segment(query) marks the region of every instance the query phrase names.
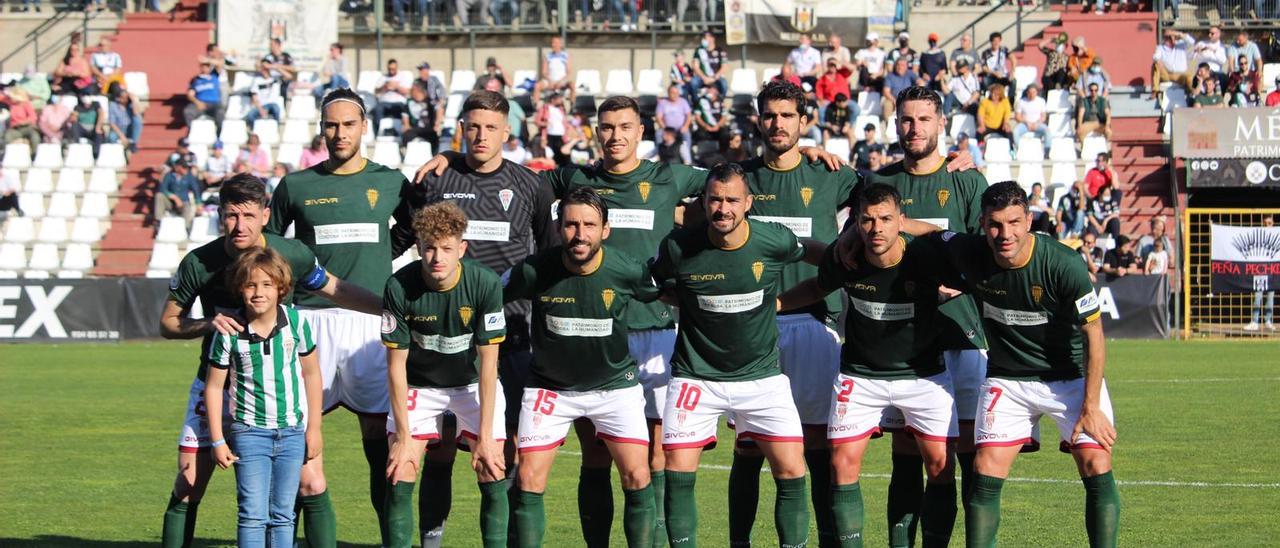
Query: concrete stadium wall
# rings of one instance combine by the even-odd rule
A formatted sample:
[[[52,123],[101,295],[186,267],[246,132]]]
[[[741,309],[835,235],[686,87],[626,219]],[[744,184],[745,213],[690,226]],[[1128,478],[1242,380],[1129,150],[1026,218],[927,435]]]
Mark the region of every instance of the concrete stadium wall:
[[[50,7],[46,5],[42,13],[5,13],[0,19],[0,59],[13,53],[17,53],[3,63],[2,69],[6,72],[22,72],[27,65],[35,63],[38,71],[51,72],[55,69],[65,51],[68,36],[73,32],[82,31],[85,27],[83,16],[79,14],[72,14],[42,33],[39,41],[41,59],[37,64],[33,44],[24,44],[27,40],[26,35],[37,28],[53,15]],[[88,22],[88,45],[94,45],[101,34],[113,34],[120,21],[112,12],[102,12]]]

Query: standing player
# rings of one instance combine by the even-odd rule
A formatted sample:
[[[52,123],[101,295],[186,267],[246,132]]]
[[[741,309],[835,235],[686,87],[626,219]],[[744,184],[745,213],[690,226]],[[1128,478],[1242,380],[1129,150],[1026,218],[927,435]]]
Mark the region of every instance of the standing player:
[[[542,546],[545,527],[544,492],[555,455],[574,420],[589,419],[617,465],[625,494],[624,527],[628,547],[648,548],[654,544],[656,508],[651,488],[647,454],[649,433],[644,414],[644,394],[636,378],[636,363],[629,350],[624,311],[635,302],[656,300],[659,294],[645,266],[615,248],[601,246],[609,236],[608,209],[595,191],[586,186],[571,190],[558,204],[560,235],[565,244],[533,255],[506,274],[505,300],[532,299],[535,360],[520,412],[519,447],[521,460],[518,503],[516,512],[519,547]]]
[[[722,163],[710,171],[702,196],[707,222],[675,231],[662,241],[653,269],[654,279],[673,294],[682,311],[663,424],[663,436],[668,484],[666,495],[668,537],[672,545],[696,546],[697,510],[694,500],[694,483],[702,449],[714,443],[718,418],[727,412],[734,421],[740,437],[753,439],[769,461],[777,487],[775,520],[781,546],[804,546],[808,539],[808,507],[804,475],[803,432],[787,378],[778,367],[776,300],[783,266],[806,259],[806,249],[791,231],[780,225],[744,218],[754,201],[739,165]]]
[[[980,197],[988,182],[977,170],[948,171],[948,161],[938,150],[938,139],[946,131],[941,102],[936,93],[924,87],[910,87],[900,93],[896,102],[897,128],[905,159],[868,176],[867,184],[883,183],[894,187],[900,193],[903,213],[910,218],[958,232],[977,233],[979,229]],[[985,341],[973,299],[967,295],[959,295],[941,306],[940,310],[950,321],[942,321],[944,358],[953,380],[961,430],[957,451],[963,481],[962,494],[967,493],[971,486],[973,456],[972,431],[980,384],[985,377]],[[887,413],[885,427],[894,431],[893,469],[888,496],[888,519],[892,547],[912,545],[925,488],[921,472],[922,458],[908,434],[899,432],[903,426],[901,415],[893,411]]]
[[[388,378],[392,412],[386,424],[391,447],[386,473],[389,481],[386,510],[391,548],[410,548],[413,544],[413,489],[422,456],[430,440],[438,439],[444,411],[451,411],[457,418],[461,437],[468,438],[481,494],[480,528],[485,548],[506,547],[508,510],[505,468],[501,449],[505,436],[504,423],[497,417],[504,411],[504,399],[497,379],[498,345],[505,337],[505,318],[502,308],[502,288],[497,275],[477,262],[462,258],[468,244],[461,238],[469,222],[457,205],[446,202],[425,207],[415,215],[413,223],[421,259],[401,268],[386,283],[381,339],[388,348]],[[450,496],[446,491],[425,496]]]
[[[361,98],[348,88],[339,88],[327,94],[322,104],[321,127],[329,158],[315,167],[287,175],[273,193],[268,231],[280,235],[293,223],[297,238],[312,249],[321,262],[342,278],[373,292],[381,291],[391,273],[391,261],[412,245],[410,185],[399,172],[364,159],[360,154],[361,140],[368,122]],[[320,357],[325,391],[324,408],[328,411],[341,405],[357,413],[369,472],[370,501],[378,516],[384,546],[388,541],[383,511],[386,483],[384,476],[388,448],[385,439],[385,424],[388,408],[385,350],[380,343],[378,319],[342,311],[323,298],[302,296],[297,303],[326,350]],[[302,472],[300,496],[304,510],[304,524],[312,515],[307,506],[326,494],[322,457],[308,461]],[[393,216],[397,224],[393,230],[389,224]]]
[[[1111,404],[1104,380],[1105,342],[1100,317],[1100,304],[1085,267],[1075,252],[1044,235],[1030,232],[1031,215],[1024,191],[1012,180],[990,186],[982,195],[982,236],[944,232],[937,237],[966,286],[982,304],[984,325],[991,344],[988,376],[981,388],[980,410],[983,418],[975,430],[976,455],[974,487],[966,506],[966,545],[982,547],[995,546],[1000,514],[1000,490],[1022,446],[1031,440],[1033,427],[1043,415],[1049,415],[1059,428],[1061,450],[1071,452],[1085,487],[1086,527],[1091,546],[1115,546],[1121,505],[1112,471],[1111,450],[1116,438]],[[851,253],[839,251],[846,262]]]
[[[214,334],[235,335],[243,330],[246,321],[233,313],[239,306],[239,292],[226,287],[225,271],[244,250],[265,247],[275,250],[289,263],[297,292],[308,291],[324,297],[345,308],[369,314],[377,314],[381,308],[380,298],[356,285],[343,281],[327,272],[308,248],[300,242],[262,233],[270,214],[265,184],[253,175],[242,174],[231,177],[221,186],[219,214],[224,235],[194,250],[184,258],[170,283],[170,294],[161,318],[160,329],[163,337],[178,339],[203,337],[200,366],[191,386],[187,412],[179,442],[179,471],[163,524],[162,542],[166,548],[191,545],[198,507],[214,468],[208,450],[210,441],[204,393],[209,345]],[[323,524],[328,515],[329,529],[307,530],[308,541],[317,546],[331,545],[337,541],[324,531],[332,529],[332,507],[326,494],[303,508],[321,515],[313,521]],[[191,319],[188,314],[199,299],[205,319]]]
[[[502,273],[517,265],[534,250],[547,248],[556,238],[551,218],[555,198],[549,187],[543,185],[536,174],[524,167],[502,159],[502,146],[510,133],[508,121],[509,102],[499,93],[483,90],[472,93],[464,103],[460,117],[460,131],[467,144],[465,157],[452,160],[449,169],[439,176],[429,172],[415,190],[414,205],[453,201],[469,219],[463,237],[467,242],[466,257],[477,261],[495,272]],[[451,426],[446,424],[441,446],[429,452],[422,476],[419,501],[421,538],[424,548],[440,546],[451,499],[449,493],[455,453]],[[529,348],[528,315],[531,307],[526,299],[506,304],[507,338],[499,347],[499,376],[507,398],[505,424],[509,432],[516,429],[522,391],[532,357]],[[513,447],[509,441],[508,470],[510,476],[516,477]]]
[[[958,430],[951,379],[943,363],[936,336],[938,275],[943,263],[929,241],[899,234],[902,222],[901,197],[892,186],[875,184],[862,187],[854,226],[841,237],[861,238],[864,250],[856,268],[846,268],[836,255],[834,245],[823,257],[817,277],[804,281],[780,297],[782,309],[805,306],[843,287],[851,305],[845,320],[846,339],[828,405],[829,419],[828,435],[832,449],[833,484],[829,486],[839,546],[861,546],[864,510],[858,477],[871,435],[879,431],[883,412],[892,407],[904,413],[906,427],[913,435],[925,460],[929,481],[924,498],[921,518],[925,547],[948,545],[956,514],[956,494],[948,442],[956,437]]]

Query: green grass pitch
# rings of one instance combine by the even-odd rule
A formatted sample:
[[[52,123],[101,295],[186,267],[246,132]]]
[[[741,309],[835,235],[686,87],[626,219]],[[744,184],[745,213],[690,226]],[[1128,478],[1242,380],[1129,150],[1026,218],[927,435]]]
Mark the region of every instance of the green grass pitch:
[[[60,546],[117,547],[155,544],[176,467],[176,439],[198,344],[159,342],[110,345],[0,345],[0,546]],[[1108,380],[1118,419],[1119,440],[1115,463],[1123,503],[1121,543],[1127,546],[1265,546],[1280,543],[1280,362],[1280,344],[1237,342],[1114,342],[1109,342]],[[1055,450],[1052,424],[1043,424],[1046,450],[1019,458],[1004,491],[1001,542],[1004,546],[1085,546],[1083,492],[1070,457]],[[366,492],[366,469],[353,414],[339,411],[326,419],[326,467],[339,518],[341,541],[357,546],[377,545],[376,525]],[[581,546],[576,509],[577,447],[572,440],[561,451],[548,492],[548,540],[559,546]],[[725,503],[729,444],[706,453],[698,484],[702,546],[727,545]],[[234,477],[228,470],[218,472],[201,507],[197,545],[226,546],[234,543],[235,522]],[[863,481],[867,510],[866,546],[885,545],[884,501],[889,465],[887,440],[879,440],[868,455]],[[445,538],[448,546],[478,546],[478,499],[471,471],[460,461],[455,476],[453,515]],[[756,537],[758,546],[773,546],[772,482],[764,478]],[[621,546],[621,491],[616,487],[615,544]],[[961,512],[952,545],[963,545],[963,516]]]

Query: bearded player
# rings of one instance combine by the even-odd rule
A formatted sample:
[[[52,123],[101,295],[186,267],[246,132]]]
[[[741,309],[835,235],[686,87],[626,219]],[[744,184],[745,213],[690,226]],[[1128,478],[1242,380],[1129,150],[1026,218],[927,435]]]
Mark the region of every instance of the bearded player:
[[[371,292],[380,292],[391,273],[391,261],[413,245],[409,184],[400,172],[364,159],[360,154],[361,140],[368,123],[362,99],[347,87],[331,91],[322,102],[321,128],[329,158],[315,167],[286,175],[273,195],[268,233],[281,234],[293,224],[297,239],[306,244],[335,274]],[[328,411],[342,405],[358,415],[365,458],[369,467],[370,502],[377,514],[384,546],[388,540],[383,508],[386,484],[384,474],[388,456],[385,425],[389,404],[386,377],[386,351],[381,343],[379,319],[338,310],[326,299],[303,295],[297,304],[327,350],[320,357],[325,392],[324,407]],[[322,459],[313,459],[303,467],[300,491],[304,526],[310,529],[308,505],[327,499]]]

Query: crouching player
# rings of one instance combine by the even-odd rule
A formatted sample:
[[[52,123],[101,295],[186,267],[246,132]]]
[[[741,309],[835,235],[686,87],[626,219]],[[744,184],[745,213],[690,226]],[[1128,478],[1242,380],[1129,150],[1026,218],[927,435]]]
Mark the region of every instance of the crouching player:
[[[846,336],[841,352],[841,369],[835,379],[830,400],[828,435],[832,448],[832,496],[836,533],[840,546],[862,546],[864,508],[858,481],[862,460],[872,435],[879,431],[883,412],[892,407],[900,411],[923,456],[928,479],[921,516],[925,547],[948,545],[956,515],[956,490],[948,443],[959,434],[951,377],[945,367],[936,335],[940,259],[932,242],[899,233],[903,220],[899,191],[886,184],[874,184],[862,188],[854,214],[855,224],[840,237],[862,239],[862,254],[854,268],[845,267],[831,245],[819,267],[818,276],[801,283],[779,298],[782,309],[804,307],[843,287],[847,293]]]
[[[544,493],[555,454],[574,420],[582,418],[592,421],[597,438],[604,442],[617,465],[625,495],[624,528],[628,547],[650,548],[654,542],[656,507],[650,484],[648,461],[648,437],[644,392],[637,379],[637,364],[629,351],[625,312],[631,301],[654,302],[660,295],[645,266],[621,251],[601,245],[609,235],[608,208],[591,187],[579,187],[569,192],[558,204],[559,227],[564,244],[533,255],[505,275],[505,300],[530,299],[533,304],[532,334],[535,357],[529,385],[525,388],[520,416],[518,447],[520,454],[518,507],[515,512],[519,547],[541,547],[545,528]]]
[[[468,221],[464,213],[452,202],[441,202],[419,210],[412,221],[422,259],[403,267],[386,282],[381,336],[386,347],[392,412],[386,424],[390,439],[390,454],[387,469],[388,486],[385,509],[392,548],[411,547],[415,536],[413,494],[422,457],[430,440],[439,439],[442,414],[449,410],[456,416],[461,437],[468,439],[481,494],[480,526],[484,547],[506,547],[508,506],[502,442],[506,439],[503,415],[505,407],[497,377],[498,346],[506,336],[499,276],[479,263],[462,258],[467,246],[462,237]]]

